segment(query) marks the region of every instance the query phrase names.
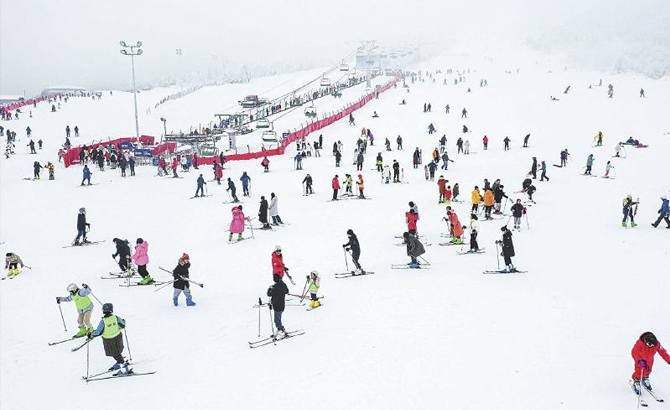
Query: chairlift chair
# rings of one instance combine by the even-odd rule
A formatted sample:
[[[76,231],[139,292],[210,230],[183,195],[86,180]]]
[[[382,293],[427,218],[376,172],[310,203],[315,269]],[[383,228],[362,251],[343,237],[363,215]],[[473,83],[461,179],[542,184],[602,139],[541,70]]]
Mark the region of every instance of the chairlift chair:
[[[339,70],[343,72],[349,71],[349,67],[346,63],[342,62],[342,64],[340,66]]]
[[[265,119],[259,119],[256,124],[256,128],[261,129],[263,129],[270,128],[271,124],[270,124],[269,120]]]
[[[265,142],[269,142],[274,143],[278,142],[277,135],[275,131],[273,130],[267,130],[262,133],[262,140]]]
[[[321,79],[320,84],[320,86],[325,87],[329,87],[331,86],[331,82],[329,78],[324,75]]]
[[[317,116],[317,114],[316,107],[312,104],[304,109],[304,113],[306,117],[313,118]]]

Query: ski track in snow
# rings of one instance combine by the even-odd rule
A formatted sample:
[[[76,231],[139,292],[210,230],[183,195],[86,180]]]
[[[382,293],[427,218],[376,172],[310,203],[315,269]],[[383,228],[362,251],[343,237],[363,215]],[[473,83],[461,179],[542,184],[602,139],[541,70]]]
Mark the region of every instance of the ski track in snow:
[[[118,408],[176,408],[292,408],[317,404],[320,409],[441,408],[466,409],[631,409],[637,403],[626,383],[632,372],[631,348],[639,334],[651,329],[667,346],[669,231],[648,225],[656,218],[661,195],[668,192],[667,166],[670,149],[665,111],[670,100],[670,82],[590,72],[534,69],[504,75],[505,68],[444,58],[422,63],[421,69],[474,68],[462,84],[421,83],[390,90],[355,113],[356,127],[350,127],[345,119],[308,137],[309,142],[324,134],[322,158],[305,158],[302,171],[292,173],[294,144],[284,157],[271,157],[271,172],[263,175],[260,160],[228,163],[223,178],[232,177],[241,193],[240,175],[246,170],[252,178],[252,196],[243,205],[246,216],[257,217],[260,195],[278,194],[280,217],[291,225],[270,232],[255,230],[255,239],[227,247],[231,205],[221,205],[226,185],[207,184],[211,197],[191,202],[198,172],[180,173],[183,179],[157,178],[153,167],[138,167],[136,177],[122,179],[117,171],[93,172],[94,189],[79,189],[81,166],[64,169],[55,156],[67,125],[78,125],[83,135],[72,144],[133,133],[132,94],[117,92],[100,100],[73,99],[53,115],[45,103],[2,126],[17,131],[17,155],[0,161],[1,251],[18,253],[29,266],[15,279],[0,282],[0,404],[3,409],[63,408],[74,399],[90,404],[111,393]],[[537,205],[528,208],[530,228],[514,233],[515,265],[529,273],[517,275],[482,275],[482,271],[496,268],[495,243],[506,219],[480,223],[479,245],[489,251],[481,255],[457,256],[460,247],[426,247],[430,270],[392,270],[389,265],[408,262],[404,247],[394,247],[405,228],[404,217],[410,199],[420,207],[419,233],[435,245],[446,230],[444,206],[437,203],[437,185],[424,179],[424,169],[411,169],[413,147],[421,147],[426,160],[442,135],[448,136],[449,171],[435,173],[460,184],[463,203],[452,204],[464,226],[468,222],[472,186],[500,178],[514,200],[534,156],[546,161],[550,182],[535,182]],[[61,304],[69,332],[65,334],[54,298],[65,295],[68,283],[88,283],[100,301],[114,303],[115,313],[127,320],[131,351],[139,372],[158,371],[152,376],[85,384],[86,349],[71,353],[75,343],[46,346],[77,331],[74,303]],[[253,350],[246,343],[257,339],[258,311],[252,307],[271,282],[270,253],[279,243],[296,284],[290,292],[299,293],[310,270],[318,269],[328,304],[310,313],[303,307],[287,307],[283,321],[288,330],[305,329],[307,335]],[[170,278],[157,267],[173,268],[183,251],[191,255],[191,278],[206,285],[191,287],[197,307],[172,306],[171,286],[154,293],[155,286],[122,288],[99,277],[118,267],[112,257],[114,236],[134,242],[139,236],[149,243],[149,271],[157,281]],[[168,129],[184,128],[249,95],[286,81],[287,75],[256,80],[250,84],[207,87],[140,117],[142,133],[160,135],[160,116],[168,117]],[[376,144],[368,148],[363,172],[370,201],[329,202],[332,175],[359,174],[350,161],[361,127],[371,127]],[[376,275],[338,281],[332,273],[345,271],[342,248],[349,227],[357,233],[362,247],[361,264]],[[379,175],[370,169],[379,150],[387,163],[400,160],[408,184],[381,185]],[[62,248],[75,238],[77,209],[86,206],[90,239],[107,241],[87,248]],[[620,227],[622,199],[629,193],[641,199],[635,230]],[[602,176],[607,159],[616,166],[616,181],[578,176],[590,152],[596,157],[593,173]],[[27,181],[34,160],[56,162],[56,180]],[[615,143],[632,135],[650,146],[645,149],[627,148],[627,159],[612,159]],[[98,339],[90,344],[91,373],[111,366]],[[661,393],[670,391],[670,371],[659,358],[651,380]],[[25,129],[29,124],[45,148],[36,155],[25,154]],[[324,113],[363,93],[360,85],[339,101],[320,99]],[[140,110],[168,92],[163,89],[139,93]],[[339,139],[344,143],[343,166],[335,169],[331,145]],[[405,151],[384,151],[385,136],[394,144],[398,133],[404,137]],[[477,155],[456,155],[455,142],[462,135]],[[301,111],[286,116],[282,126],[295,128],[306,121]],[[315,195],[303,197],[301,182],[307,172],[313,176]],[[552,167],[566,146],[572,155],[566,170]],[[270,332],[268,309],[261,308],[262,338]],[[604,147],[591,147],[596,132],[604,132]],[[315,77],[312,71],[294,74],[295,82]],[[93,325],[100,321],[100,305],[94,299]],[[615,98],[606,98],[606,84],[615,85]],[[509,135],[512,149],[504,153],[501,140]],[[526,133],[531,133],[530,148],[519,148]],[[488,152],[480,147],[484,133],[490,138]],[[423,102],[432,102],[433,113],[422,113]],[[211,167],[200,167],[205,179],[211,179]],[[426,134],[430,121],[438,128],[434,135]],[[586,89],[601,77],[605,86]],[[640,86],[648,93],[645,99],[636,97]],[[489,87],[478,87],[480,77],[488,79]],[[468,120],[459,118],[462,107],[468,110]],[[472,131],[463,136],[463,123]],[[452,114],[443,114],[448,102]]]

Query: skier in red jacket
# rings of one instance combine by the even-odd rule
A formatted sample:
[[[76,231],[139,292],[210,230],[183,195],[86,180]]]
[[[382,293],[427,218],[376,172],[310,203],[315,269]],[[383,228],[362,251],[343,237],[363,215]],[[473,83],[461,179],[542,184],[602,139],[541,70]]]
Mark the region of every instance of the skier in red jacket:
[[[295,285],[292,278],[288,273],[288,268],[284,265],[283,260],[282,250],[280,245],[276,245],[275,250],[272,254],[272,263],[273,275],[277,274],[281,278],[283,278],[285,273],[289,278],[291,283]]]
[[[335,175],[335,176],[332,181],[333,196],[332,200],[337,200],[338,198],[337,199],[338,192],[340,188],[340,184],[339,182],[338,175]]]
[[[645,332],[640,337],[635,344],[631,353],[635,363],[635,370],[632,376],[633,382],[633,387],[636,393],[640,395],[640,379],[642,379],[642,385],[648,390],[652,390],[648,377],[652,370],[655,354],[657,353],[670,365],[670,356],[665,349],[661,346],[656,337],[652,332]]]

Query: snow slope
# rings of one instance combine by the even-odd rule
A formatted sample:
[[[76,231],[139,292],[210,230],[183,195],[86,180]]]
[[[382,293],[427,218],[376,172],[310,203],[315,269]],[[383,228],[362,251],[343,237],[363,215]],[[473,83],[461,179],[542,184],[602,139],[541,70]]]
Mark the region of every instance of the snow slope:
[[[68,408],[74,401],[93,405],[108,396],[117,407],[158,409],[203,408],[438,409],[631,409],[637,402],[626,383],[632,372],[631,347],[641,333],[649,329],[670,346],[667,298],[670,230],[651,228],[662,194],[668,194],[667,168],[670,139],[665,113],[670,96],[669,82],[577,71],[526,69],[480,64],[458,85],[424,82],[389,91],[356,113],[356,128],[343,121],[325,129],[323,157],[303,161],[304,171],[292,171],[292,149],[284,158],[271,158],[272,173],[263,174],[257,161],[232,163],[223,175],[237,182],[243,170],[252,176],[252,198],[245,198],[244,213],[256,216],[260,195],[278,194],[280,215],[291,225],[269,232],[254,231],[255,239],[227,246],[230,207],[224,187],[208,183],[210,197],[191,201],[198,172],[183,173],[184,179],[158,178],[152,168],[138,168],[137,177],[122,179],[116,171],[94,172],[92,187],[80,188],[81,167],[56,169],[56,181],[27,181],[33,160],[54,160],[65,124],[78,120],[84,134],[133,133],[132,107],[119,92],[100,101],[76,100],[57,114],[3,123],[22,135],[28,123],[48,144],[36,157],[21,153],[0,163],[0,250],[17,252],[31,268],[12,281],[0,281],[0,408]],[[536,204],[529,209],[529,227],[514,235],[515,265],[529,273],[510,275],[482,275],[482,270],[496,268],[495,243],[504,221],[481,222],[480,245],[488,250],[482,255],[456,255],[457,247],[442,247],[444,206],[437,203],[437,187],[411,166],[412,148],[421,146],[426,160],[444,132],[453,162],[444,177],[460,184],[464,203],[454,205],[461,222],[467,223],[471,187],[501,178],[508,194],[519,190],[533,157],[557,164],[559,151],[567,147],[573,158],[566,169],[548,168],[549,182],[537,182]],[[77,342],[50,347],[46,344],[74,333],[76,314],[73,304],[62,304],[69,333],[64,333],[54,296],[64,296],[70,282],[89,284],[100,301],[114,303],[116,313],[127,320],[129,341],[136,371],[157,370],[156,375],[85,384],[86,351],[69,352]],[[287,329],[306,329],[306,335],[251,351],[246,343],[257,338],[258,310],[251,308],[271,282],[270,253],[280,243],[296,284],[291,293],[300,293],[306,275],[315,268],[322,274],[323,307],[307,313],[304,307],[288,307],[283,319]],[[118,269],[111,257],[114,237],[149,241],[150,272],[157,280],[169,277],[157,267],[173,268],[183,251],[191,255],[191,279],[205,283],[205,288],[192,287],[196,307],[172,307],[172,289],[126,288],[100,277]],[[328,202],[332,175],[358,174],[349,161],[361,127],[371,127],[377,144],[368,150],[363,174],[371,201]],[[420,207],[419,231],[430,245],[424,257],[432,263],[429,270],[390,270],[390,264],[409,261],[397,237],[405,229],[404,214],[411,199]],[[400,160],[408,184],[382,185],[374,167],[375,148],[400,134],[405,138],[405,152],[383,153],[385,161]],[[628,149],[628,158],[615,160],[616,180],[579,176],[589,152],[597,157],[593,172],[601,176],[617,142],[630,134],[650,145],[648,149]],[[333,273],[345,270],[341,246],[352,227],[362,243],[362,265],[375,275],[335,280]],[[163,107],[184,114],[182,125],[208,119],[215,104],[198,92]],[[86,207],[93,240],[107,240],[93,247],[62,249],[74,239],[77,208]],[[629,193],[640,200],[637,229],[621,228],[621,199]],[[659,358],[651,380],[661,393],[670,392],[670,368]],[[89,346],[93,373],[111,365],[98,339]],[[465,123],[470,128],[471,156],[456,155],[455,143]],[[468,68],[456,59],[436,59],[421,66],[425,69]],[[344,166],[337,170],[329,153],[335,140],[344,142]],[[300,184],[307,172],[314,177],[315,196],[302,197]],[[606,87],[587,89],[600,79],[615,86],[615,99],[606,98]],[[605,147],[592,148],[592,138],[599,130],[605,134]],[[163,124],[143,121],[142,129],[158,134]],[[269,333],[269,313],[261,310],[262,334]],[[509,134],[513,150],[503,153],[501,140]],[[522,137],[531,132],[530,148],[520,148]],[[229,97],[235,101],[250,92],[241,88]],[[488,152],[480,147],[484,133],[491,139]],[[422,113],[423,102],[432,102],[433,113]],[[439,131],[428,137],[427,126],[432,121]],[[100,305],[95,301],[94,324],[100,319]],[[468,107],[468,120],[460,119],[461,107]],[[479,78],[487,78],[489,87],[478,88]],[[646,89],[647,98],[637,98],[640,86]],[[443,110],[447,102],[453,109],[447,117]],[[566,85],[573,85],[569,95],[561,94]],[[212,170],[201,169],[208,181]]]

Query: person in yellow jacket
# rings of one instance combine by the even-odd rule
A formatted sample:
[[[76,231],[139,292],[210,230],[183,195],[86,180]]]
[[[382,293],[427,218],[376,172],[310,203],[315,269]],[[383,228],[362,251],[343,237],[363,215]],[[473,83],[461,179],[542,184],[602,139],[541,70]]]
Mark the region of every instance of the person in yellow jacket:
[[[57,303],[74,301],[78,314],[77,322],[80,330],[72,338],[79,338],[93,331],[93,327],[90,320],[94,305],[89,296],[91,294],[91,290],[87,284],[82,284],[82,289],[79,289],[77,285],[72,283],[66,287],[69,295],[65,297],[56,297]]]
[[[483,198],[485,210],[485,219],[490,220],[492,219],[491,214],[493,208],[494,202],[494,198],[493,193],[490,189],[485,191]]]
[[[98,336],[102,336],[104,349],[106,357],[112,357],[117,361],[109,370],[111,371],[118,370],[113,376],[119,376],[125,374],[131,374],[133,370],[128,368],[129,364],[124,358],[122,354],[124,349],[122,331],[125,327],[125,320],[113,314],[113,305],[110,303],[104,303],[102,307],[103,316],[98,326],[94,332],[89,334],[87,338],[91,339]]]
[[[596,146],[602,146],[603,142],[603,134],[600,130],[594,137],[594,141]]]
[[[318,299],[317,293],[318,293],[320,286],[320,278],[317,271],[313,270],[307,277],[308,283],[308,292],[310,292],[311,299],[310,308],[313,309],[321,305]]]
[[[471,194],[472,206],[471,213],[475,213],[475,215],[478,211],[479,204],[480,204],[482,199],[478,186],[475,186],[475,187]]]
[[[49,174],[49,180],[53,180],[55,179],[54,174],[55,165],[50,162],[47,162],[47,164],[45,168],[48,170]]]
[[[17,266],[20,264],[22,269],[24,266],[24,264],[20,257],[17,254],[9,252],[10,253],[6,253],[6,258],[5,269],[8,269],[8,278],[13,279],[13,277],[19,274],[19,270]]]
[[[359,178],[357,182],[356,182],[359,192],[359,198],[361,199],[365,199],[364,192],[364,183],[363,178],[361,174],[359,174],[358,177]]]

